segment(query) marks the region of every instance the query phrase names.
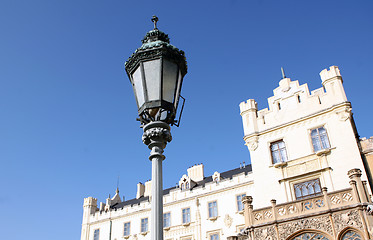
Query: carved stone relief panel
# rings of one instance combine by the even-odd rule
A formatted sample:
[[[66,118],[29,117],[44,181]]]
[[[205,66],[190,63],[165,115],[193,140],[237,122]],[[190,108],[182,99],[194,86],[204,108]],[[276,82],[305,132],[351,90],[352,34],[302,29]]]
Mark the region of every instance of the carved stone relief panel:
[[[305,172],[307,172],[315,170],[320,169],[317,159],[309,161],[305,162],[302,162],[302,163],[287,167],[287,171],[288,177],[290,177],[296,175],[302,174]]]
[[[305,229],[309,229],[320,230],[326,232],[331,235],[333,235],[333,232],[331,222],[329,217],[327,216],[320,216],[322,217],[317,217],[302,219],[295,221],[287,223],[281,224],[278,227],[279,235],[280,239],[285,239],[292,234],[298,231]]]
[[[270,226],[268,227],[262,228],[258,228],[254,229],[254,239],[257,240],[277,240],[276,231],[274,226]]]
[[[363,226],[362,223],[358,210],[352,210],[350,211],[342,213],[334,214],[332,215],[336,231],[338,233],[343,229],[346,227],[353,227],[358,229],[363,230]]]

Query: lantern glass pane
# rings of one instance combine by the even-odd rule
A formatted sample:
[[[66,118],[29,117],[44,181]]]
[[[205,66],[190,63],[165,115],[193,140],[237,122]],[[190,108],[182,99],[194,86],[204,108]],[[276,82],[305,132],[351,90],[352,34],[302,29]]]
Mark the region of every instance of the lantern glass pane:
[[[182,79],[183,81],[181,72],[179,69],[178,74],[178,79],[176,92],[175,97],[174,106],[176,110],[177,108],[177,107],[179,99],[180,91],[182,83]]]
[[[164,100],[168,102],[173,103],[174,100],[175,90],[177,82],[177,75],[178,67],[175,63],[165,60],[163,62],[163,87],[162,91],[163,99]]]
[[[138,109],[139,108],[144,104],[144,93],[142,77],[141,67],[138,67],[132,76],[133,80],[134,88],[138,105]]]
[[[155,59],[157,60],[148,61],[143,63],[144,65],[144,69],[146,85],[148,97],[148,101],[160,100],[160,90],[161,82],[160,84],[161,59]]]

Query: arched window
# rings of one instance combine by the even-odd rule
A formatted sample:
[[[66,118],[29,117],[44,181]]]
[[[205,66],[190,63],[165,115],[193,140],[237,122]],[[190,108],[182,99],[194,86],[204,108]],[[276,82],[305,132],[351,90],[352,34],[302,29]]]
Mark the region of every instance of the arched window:
[[[287,157],[285,144],[283,140],[279,140],[281,141],[272,142],[270,146],[271,151],[272,159],[273,164],[284,162],[288,161],[287,160]]]
[[[297,200],[302,199],[309,197],[320,195],[322,194],[320,182],[321,181],[317,178],[318,179],[314,179],[303,182],[298,183],[294,184],[294,188],[295,194]]]
[[[312,145],[313,143],[314,152],[321,151],[319,150],[331,148],[330,147],[330,146],[326,130],[324,127],[320,127],[318,128],[312,129],[310,135],[311,133]]]
[[[363,240],[363,237],[362,239],[361,235],[354,231],[350,230],[345,233],[343,235],[341,239],[342,240]]]
[[[321,233],[315,232],[307,232],[296,236],[296,237],[291,238],[291,240],[306,240],[304,239],[311,240],[328,240],[330,239]]]

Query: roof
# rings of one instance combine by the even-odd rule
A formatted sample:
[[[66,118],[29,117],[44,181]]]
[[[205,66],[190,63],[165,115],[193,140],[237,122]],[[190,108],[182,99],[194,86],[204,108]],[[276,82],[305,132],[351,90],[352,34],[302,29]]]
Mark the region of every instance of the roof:
[[[244,166],[246,167],[241,167],[224,172],[220,173],[220,177],[222,180],[227,179],[232,179],[233,176],[243,173],[246,175],[253,170],[251,164],[249,165]],[[146,197],[142,197],[138,199],[135,198],[115,204],[115,205],[111,206],[112,209],[120,209],[126,206],[131,206],[138,205],[142,202],[149,201],[149,197],[148,196]],[[193,189],[200,187],[204,187],[206,183],[212,182],[213,181],[212,176],[209,176],[204,178],[204,180],[197,182]],[[168,195],[171,190],[180,188],[178,186],[174,186],[163,190],[163,195]]]

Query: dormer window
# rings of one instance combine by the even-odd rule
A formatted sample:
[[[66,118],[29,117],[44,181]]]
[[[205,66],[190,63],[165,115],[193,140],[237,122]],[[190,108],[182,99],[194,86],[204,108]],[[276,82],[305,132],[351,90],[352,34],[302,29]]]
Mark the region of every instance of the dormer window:
[[[216,172],[215,172],[212,177],[213,181],[217,183],[221,182],[220,181],[220,173]]]
[[[181,190],[185,190],[190,188],[189,181],[188,183],[186,179],[185,178],[183,183],[181,183]]]
[[[190,176],[184,175],[183,176],[180,180],[179,182],[179,186],[182,191],[185,190],[191,189],[191,187],[195,186],[191,184],[193,183],[192,180],[188,177]]]

